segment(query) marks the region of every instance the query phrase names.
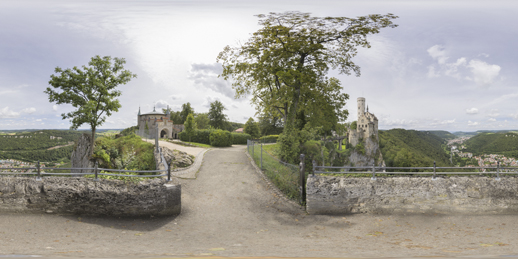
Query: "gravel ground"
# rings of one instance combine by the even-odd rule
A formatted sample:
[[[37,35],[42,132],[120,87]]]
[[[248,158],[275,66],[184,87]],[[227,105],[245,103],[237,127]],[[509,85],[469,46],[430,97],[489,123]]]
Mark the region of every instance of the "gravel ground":
[[[182,214],[176,217],[154,218],[114,218],[53,215],[7,214],[0,215],[0,255],[42,255],[46,257],[144,257],[225,256],[240,257],[251,256],[274,257],[455,257],[518,257],[518,217],[514,215],[490,216],[386,215],[364,215],[318,216],[308,215],[296,204],[279,197],[263,179],[261,174],[254,168],[244,152],[246,147],[239,146],[230,148],[212,149],[205,153],[202,165],[195,179],[180,179],[182,186]]]

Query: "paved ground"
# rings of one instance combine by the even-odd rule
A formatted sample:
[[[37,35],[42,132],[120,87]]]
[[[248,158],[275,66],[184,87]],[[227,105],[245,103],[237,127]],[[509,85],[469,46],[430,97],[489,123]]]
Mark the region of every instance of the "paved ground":
[[[268,186],[251,164],[244,151],[246,147],[240,146],[230,148],[209,150],[206,154],[196,179],[182,179],[182,214],[178,217],[129,219],[49,215],[0,215],[0,254],[16,254],[77,257],[155,257],[204,256],[208,255],[223,256],[335,257],[407,257],[430,256],[451,257],[458,256],[481,257],[505,255],[518,257],[518,216],[412,216],[366,215],[320,216],[307,215],[301,208],[278,197]]]
[[[159,146],[163,146],[168,148],[172,150],[174,149],[185,152],[191,155],[196,156],[202,151],[207,149],[203,148],[197,147],[191,147],[180,145],[165,141],[159,141]],[[155,144],[155,140],[143,139],[145,141]]]

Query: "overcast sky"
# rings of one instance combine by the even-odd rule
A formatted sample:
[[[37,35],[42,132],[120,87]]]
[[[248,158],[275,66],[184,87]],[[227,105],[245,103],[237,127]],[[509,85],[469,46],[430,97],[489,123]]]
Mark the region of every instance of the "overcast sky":
[[[313,16],[357,16],[392,13],[400,17],[394,21],[400,27],[383,29],[379,34],[369,37],[373,48],[360,50],[354,60],[361,68],[361,77],[340,75],[333,71],[329,74],[342,80],[343,91],[351,96],[346,107],[350,114],[348,121],[356,120],[356,98],[365,96],[369,111],[378,116],[380,129],[402,128],[424,130],[472,131],[486,129],[518,129],[518,28],[517,23],[518,1],[416,1],[412,0],[354,1],[215,1],[21,1],[0,0],[0,129],[64,129],[70,126],[69,121],[62,121],[60,114],[71,110],[71,106],[50,104],[44,91],[55,67],[67,68],[86,65],[94,55],[126,58],[126,68],[139,76],[120,88],[122,108],[109,118],[101,128],[124,128],[135,125],[139,106],[143,113],[169,106],[174,110],[180,110],[183,103],[190,102],[196,112],[208,112],[208,103],[219,99],[227,108],[226,113],[231,121],[243,122],[256,113],[248,98],[235,99],[229,83],[217,77],[222,67],[216,63],[217,54],[227,45],[233,46],[248,39],[258,28],[257,14],[291,11],[311,12]]]

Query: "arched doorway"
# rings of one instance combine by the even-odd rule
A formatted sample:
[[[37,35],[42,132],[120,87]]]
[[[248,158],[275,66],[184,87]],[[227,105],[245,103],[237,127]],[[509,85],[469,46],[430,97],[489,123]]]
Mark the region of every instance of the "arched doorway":
[[[166,130],[165,129],[161,131],[160,134],[160,138],[168,138],[168,135]]]

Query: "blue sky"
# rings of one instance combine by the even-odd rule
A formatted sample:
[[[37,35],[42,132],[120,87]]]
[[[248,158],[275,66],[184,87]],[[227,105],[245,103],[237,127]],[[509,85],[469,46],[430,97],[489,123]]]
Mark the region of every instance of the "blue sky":
[[[518,1],[394,1],[390,0],[376,1],[169,1],[19,1],[1,0],[0,5],[0,124],[0,129],[40,129],[69,128],[69,122],[62,120],[60,114],[71,110],[71,106],[50,104],[44,92],[55,67],[68,68],[85,65],[95,55],[126,58],[126,67],[139,77],[120,87],[122,107],[119,112],[111,116],[101,128],[123,128],[135,125],[139,105],[143,112],[168,106],[178,111],[183,103],[190,102],[197,112],[208,112],[208,103],[219,99],[227,108],[226,113],[231,121],[244,122],[256,113],[248,98],[234,99],[230,84],[217,77],[221,67],[216,63],[217,54],[227,45],[233,46],[247,40],[258,28],[256,14],[291,11],[309,12],[316,16],[340,16],[353,17],[377,13],[381,14],[392,13],[400,17],[394,22],[400,26],[393,29],[387,28],[370,38],[372,48],[360,50],[354,60],[361,68],[361,77],[340,75],[331,70],[330,75],[340,79],[345,92],[351,97],[346,107],[350,114],[348,121],[356,120],[356,97],[365,97],[370,111],[378,117],[380,129],[400,128],[426,130],[472,131],[487,129],[518,129],[518,55],[517,49],[518,29],[516,25]]]

